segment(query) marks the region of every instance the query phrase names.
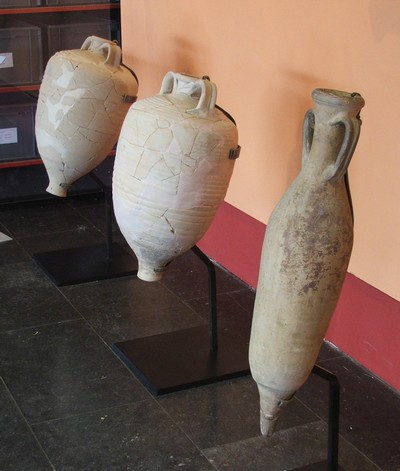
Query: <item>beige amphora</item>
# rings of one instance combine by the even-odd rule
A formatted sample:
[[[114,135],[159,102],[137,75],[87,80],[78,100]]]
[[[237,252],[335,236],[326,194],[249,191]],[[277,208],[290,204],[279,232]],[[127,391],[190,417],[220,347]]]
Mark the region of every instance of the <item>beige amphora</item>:
[[[66,196],[69,188],[74,182],[94,169],[108,156],[116,142],[125,116],[130,106],[136,99],[138,88],[138,82],[133,72],[122,64],[121,49],[116,43],[91,35],[84,42],[81,49],[61,51],[52,56],[48,62],[40,88],[36,116],[35,132],[38,150],[46,169],[49,179],[48,192],[61,197]]]
[[[157,95],[137,101],[130,109],[124,121],[117,147],[113,178],[113,200],[116,219],[123,235],[136,255],[139,263],[138,278],[147,281],[158,281],[171,261],[195,245],[208,229],[227,191],[236,158],[239,153],[237,128],[232,118],[216,105],[217,92],[216,85],[207,78],[199,78],[169,71],[164,77],[160,91]]]
[[[347,169],[358,140],[361,122],[359,114],[365,102],[359,94],[325,89],[317,89],[311,94],[316,106],[305,115],[303,130],[303,150],[301,171],[277,205],[269,220],[264,241],[252,325],[249,353],[251,373],[258,386],[260,397],[260,422],[262,435],[271,435],[282,407],[288,402],[307,379],[314,365],[340,294],[351,254],[353,241],[353,216],[347,174]]]

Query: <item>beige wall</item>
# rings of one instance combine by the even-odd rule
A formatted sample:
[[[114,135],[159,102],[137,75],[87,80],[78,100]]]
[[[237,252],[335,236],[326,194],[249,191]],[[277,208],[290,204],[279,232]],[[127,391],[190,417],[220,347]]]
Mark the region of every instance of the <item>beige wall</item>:
[[[349,271],[394,298],[400,299],[400,38],[400,0],[394,0],[170,0],[122,0],[122,18],[124,62],[135,70],[140,80],[139,98],[158,93],[163,75],[169,70],[209,76],[218,85],[218,103],[234,116],[238,125],[242,153],[237,163],[226,201],[259,220],[266,223],[275,204],[299,171],[303,114],[311,105],[310,93],[314,88],[323,87],[360,92],[367,102],[362,114],[363,124],[359,144],[349,169],[355,210],[355,243]]]

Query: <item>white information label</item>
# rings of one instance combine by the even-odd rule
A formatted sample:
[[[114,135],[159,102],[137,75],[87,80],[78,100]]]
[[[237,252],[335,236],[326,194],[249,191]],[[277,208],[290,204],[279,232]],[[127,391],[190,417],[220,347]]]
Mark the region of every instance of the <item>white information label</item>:
[[[0,243],[12,240],[10,237],[5,234],[1,232],[0,233]]]
[[[18,143],[18,137],[17,128],[3,128],[5,129],[0,129],[0,144],[11,144]]]
[[[3,53],[0,52],[0,68],[10,68],[14,66],[13,61],[13,53],[9,52]]]

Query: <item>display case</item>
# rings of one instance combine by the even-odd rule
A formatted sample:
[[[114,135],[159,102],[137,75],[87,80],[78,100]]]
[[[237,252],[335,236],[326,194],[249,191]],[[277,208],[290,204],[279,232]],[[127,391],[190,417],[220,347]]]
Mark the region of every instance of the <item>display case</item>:
[[[79,49],[88,36],[95,35],[121,43],[120,26],[120,1],[101,0],[0,0],[0,189],[0,202],[12,200],[16,174],[28,182],[30,177],[23,178],[22,173],[31,174],[40,179],[45,175],[45,170],[36,147],[34,129],[34,122],[37,98],[42,77],[48,60],[56,51],[70,49]]]

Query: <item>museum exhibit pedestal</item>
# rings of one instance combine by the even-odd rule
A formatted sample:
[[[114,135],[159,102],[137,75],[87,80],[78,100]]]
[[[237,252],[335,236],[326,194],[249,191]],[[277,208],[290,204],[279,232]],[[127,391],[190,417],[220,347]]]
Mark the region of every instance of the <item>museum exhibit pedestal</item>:
[[[72,248],[39,253],[33,256],[34,260],[52,281],[57,286],[64,286],[125,276],[137,274],[137,261],[119,246],[113,243],[109,246],[105,244]]]
[[[153,395],[160,395],[250,374],[248,360],[248,342],[235,332],[218,332],[217,323],[216,278],[214,265],[198,247],[194,246],[192,250],[208,268],[209,321],[207,325],[141,338],[118,342],[112,346],[116,353]]]
[[[93,171],[90,175],[102,189],[105,197],[106,240],[104,244],[79,247],[58,250],[38,253],[33,255],[34,260],[53,282],[57,286],[63,286],[107,279],[137,274],[137,261],[136,257],[112,241],[112,201],[110,176],[97,175]]]
[[[218,335],[218,350],[210,350],[208,343],[209,331],[207,325],[193,328],[162,334],[115,343],[112,347],[116,353],[149,391],[156,396],[246,375],[250,374],[247,355],[248,351],[248,344],[244,341],[239,340],[236,335],[222,333]]]
[[[329,382],[329,402],[328,425],[328,435],[327,460],[309,465],[293,470],[294,471],[346,471],[338,464],[339,438],[339,423],[340,401],[340,385],[338,379],[334,374],[323,368],[317,365],[313,367],[312,373]]]
[[[218,332],[217,317],[216,282],[215,267],[205,254],[195,245],[192,250],[208,268],[208,278],[209,316],[207,325],[114,343],[112,347],[116,354],[150,392],[157,396],[251,374],[248,359],[248,342],[237,332]],[[329,406],[327,460],[300,468],[295,471],[344,471],[338,465],[340,388],[337,376],[315,364],[312,373],[329,382]]]

